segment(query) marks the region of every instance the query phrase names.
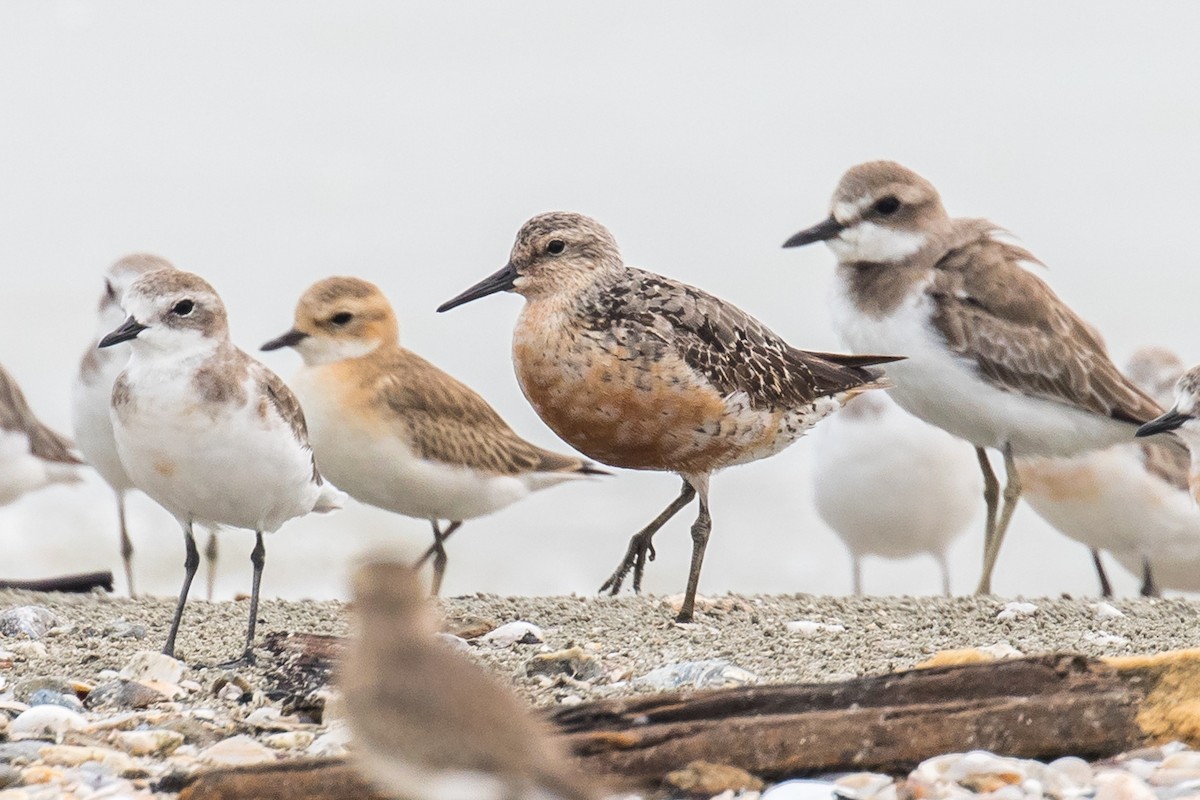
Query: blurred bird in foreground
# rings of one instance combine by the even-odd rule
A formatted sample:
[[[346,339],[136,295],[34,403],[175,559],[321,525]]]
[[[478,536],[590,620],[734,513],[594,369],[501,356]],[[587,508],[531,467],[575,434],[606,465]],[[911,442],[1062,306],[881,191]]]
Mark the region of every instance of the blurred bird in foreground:
[[[98,332],[81,359],[72,395],[72,413],[74,434],[80,451],[89,465],[93,467],[114,491],[117,503],[121,553],[130,597],[135,594],[132,560],[134,549],[127,527],[126,495],[134,486],[118,456],[110,416],[112,385],[129,360],[129,348],[125,346],[98,349],[99,339],[117,327],[126,318],[120,302],[129,285],[139,276],[147,272],[175,268],[169,261],[154,255],[139,253],[121,258],[108,268],[98,310]],[[212,597],[218,551],[215,531],[210,531],[205,553],[208,566],[207,595]]]
[[[1110,552],[1123,565],[1142,578],[1141,594],[1153,597],[1161,587],[1189,590],[1200,588],[1200,571],[1179,570],[1180,560],[1194,562],[1200,558],[1200,513],[1188,489],[1188,452],[1176,441],[1166,437],[1131,442],[1088,452],[1072,458],[1027,457],[1016,462],[1028,502],[1037,513],[1066,536],[1091,547],[1104,597],[1112,594],[1111,585],[1100,558],[1100,551]],[[1182,362],[1173,352],[1156,346],[1137,350],[1127,366],[1126,375],[1164,407],[1170,404],[1173,387],[1185,368]]]
[[[437,637],[434,614],[413,569],[397,563],[379,562],[363,565],[353,576],[353,631],[338,681],[345,697],[346,718],[354,739],[353,753],[363,771],[386,795],[407,800],[593,800],[599,792],[573,770],[569,759],[546,729],[513,694]]]
[[[439,593],[447,561],[443,542],[468,519],[490,514],[546,487],[604,473],[582,458],[551,452],[521,439],[479,394],[400,344],[398,323],[391,306],[376,285],[354,277],[333,277],[312,285],[299,300],[292,330],[261,346],[264,351],[290,346],[300,354],[305,363],[292,383],[306,413],[312,447],[323,476],[358,500],[394,512],[431,521],[434,543],[421,560],[434,557],[433,594]]]
[[[113,428],[119,456],[133,483],[177,518],[183,529],[186,549],[185,576],[163,653],[173,656],[177,632],[199,560],[193,534],[193,523],[250,529],[256,532],[256,545],[252,553],[253,578],[246,643],[240,662],[251,662],[262,572],[265,561],[264,532],[273,532],[290,518],[340,508],[344,495],[325,483],[317,471],[299,404],[280,378],[231,344],[225,307],[212,287],[200,277],[177,269],[144,273],[131,284],[122,301],[130,317],[98,343],[101,348],[132,341],[130,360],[113,385],[112,399]]]
[[[13,502],[23,495],[55,483],[73,483],[81,480],[80,469],[82,462],[75,454],[72,443],[40,422],[34,414],[16,381],[4,368],[0,366],[0,506]]]
[[[712,524],[708,496],[710,478],[717,470],[777,454],[856,394],[890,385],[871,366],[898,360],[890,356],[846,356],[797,350],[742,310],[697,288],[625,264],[613,235],[595,220],[575,213],[555,212],[533,217],[519,229],[507,266],[439,307],[441,312],[499,291],[515,291],[527,299],[514,330],[513,361],[522,390],[544,421],[573,447],[602,463],[623,468],[677,472],[684,480],[682,492],[657,518],[631,539],[623,561],[600,589],[617,593],[632,568],[634,591],[639,589],[646,561],[654,559],[653,535],[698,494],[700,510],[691,530],[693,546],[688,582],[677,620],[692,620],[702,563]]]
[[[854,399],[814,432],[812,473],[816,510],[847,546],[852,560],[854,594],[862,594],[862,559],[866,554],[896,559],[927,553],[937,561],[941,574],[941,591],[948,596],[951,591],[946,549],[962,533],[977,511],[981,480],[969,444],[903,411],[883,393],[868,393]]]

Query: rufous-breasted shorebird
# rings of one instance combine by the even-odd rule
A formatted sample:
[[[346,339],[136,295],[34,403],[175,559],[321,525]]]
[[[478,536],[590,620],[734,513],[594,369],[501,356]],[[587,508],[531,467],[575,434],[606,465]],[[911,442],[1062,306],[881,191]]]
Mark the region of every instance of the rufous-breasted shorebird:
[[[356,499],[390,511],[431,521],[435,542],[425,556],[434,558],[433,592],[439,592],[447,560],[443,542],[463,521],[493,513],[543,488],[602,473],[583,458],[547,451],[520,438],[481,396],[428,361],[400,345],[398,322],[391,306],[377,286],[355,277],[330,277],[311,286],[299,300],[292,330],[263,345],[263,351],[292,346],[305,362],[292,384],[305,410],[311,441],[322,475]]]
[[[699,494],[700,510],[692,529],[693,548],[688,583],[678,620],[691,621],[704,553],[711,528],[708,492],[710,475],[720,469],[777,454],[857,393],[889,385],[870,366],[897,360],[890,356],[845,356],[796,350],[747,313],[695,287],[625,265],[612,234],[595,220],[575,213],[553,212],[532,218],[520,229],[506,267],[439,307],[440,312],[498,291],[515,291],[527,299],[514,330],[513,361],[522,390],[544,421],[572,446],[599,462],[618,467],[676,472],[685,481],[680,495],[655,520],[631,539],[625,558],[601,589],[617,593],[631,568],[637,591],[647,558],[653,558],[652,536],[665,522]]]
[[[857,352],[895,351],[908,357],[888,372],[896,386],[891,395],[901,408],[976,445],[987,507],[984,564],[977,592],[990,593],[992,573],[1006,529],[1022,492],[1014,457],[1028,455],[1067,456],[1129,440],[1136,426],[1155,417],[1161,409],[1115,367],[1094,330],[1055,295],[1048,285],[1024,266],[1038,264],[1032,253],[999,237],[1001,231],[987,220],[950,218],[934,186],[911,170],[888,160],[856,165],[844,175],[835,191],[829,218],[787,239],[785,248],[825,241],[839,259],[832,304],[835,325],[847,346]],[[1007,477],[1000,508],[1000,487],[985,450],[993,447],[1003,454]]]
[[[413,569],[397,563],[371,562],[354,574],[353,629],[338,682],[345,700],[345,717],[352,734],[354,761],[386,796],[416,800],[592,800],[600,795],[594,785],[576,771],[557,740],[509,690],[438,638],[435,615]]]
[[[133,483],[172,514],[183,528],[186,552],[184,580],[163,653],[174,655],[176,637],[199,557],[192,531],[194,523],[255,530],[257,542],[252,552],[253,580],[246,644],[240,661],[251,662],[262,572],[265,561],[264,532],[274,532],[291,518],[340,508],[345,496],[322,480],[316,468],[300,405],[280,378],[231,343],[226,311],[215,290],[200,277],[177,269],[147,272],[134,280],[122,299],[129,318],[97,344],[102,348],[130,340],[130,359],[114,383],[111,397],[113,428],[119,457]]]
[[[867,554],[899,559],[927,553],[935,559],[941,572],[941,591],[948,596],[952,592],[946,552],[954,539],[961,535],[976,513],[981,483],[969,444],[907,413],[881,392],[871,392],[856,398],[814,432],[812,474],[815,505],[820,515],[842,540],[851,554],[854,594],[862,594],[862,560]]]
[[[126,495],[134,486],[117,454],[110,415],[112,385],[129,359],[128,345],[101,349],[97,347],[98,340],[119,325],[127,317],[119,302],[129,285],[140,275],[150,271],[175,268],[167,259],[140,252],[121,258],[108,268],[98,310],[98,331],[81,358],[72,395],[72,416],[75,439],[84,458],[112,488],[117,500],[120,548],[129,594],[135,595],[132,563],[134,548],[128,532],[126,513]],[[211,599],[214,585],[218,548],[215,531],[210,531],[205,551],[208,566],[207,595]]]

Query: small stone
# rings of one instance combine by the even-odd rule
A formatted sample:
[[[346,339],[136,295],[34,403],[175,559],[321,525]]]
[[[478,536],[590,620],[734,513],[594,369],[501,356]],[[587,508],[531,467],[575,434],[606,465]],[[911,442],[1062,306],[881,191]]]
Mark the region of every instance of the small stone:
[[[237,735],[221,741],[201,751],[198,755],[199,760],[211,765],[234,767],[263,763],[276,760],[277,756],[273,751],[249,736]]]
[[[144,639],[147,635],[147,631],[144,625],[137,623],[130,623],[123,619],[116,619],[109,623],[104,632],[108,638],[118,639],[127,638],[138,640]]]
[[[442,628],[443,632],[461,639],[468,640],[480,637],[498,628],[498,623],[489,619],[470,614],[464,614],[449,617],[444,620]]]
[[[786,623],[785,628],[788,632],[806,637],[812,637],[823,635],[844,633],[846,629],[843,625],[826,623],[812,620],[797,620]]]
[[[673,664],[658,668],[640,677],[634,679],[633,683],[662,690],[687,687],[694,688],[715,688],[745,685],[758,682],[758,676],[731,663],[722,659],[709,659]]]
[[[37,764],[24,768],[21,772],[21,780],[25,785],[46,784],[62,784],[66,779],[66,775],[62,769],[44,764]]]
[[[1160,769],[1185,770],[1200,770],[1200,752],[1189,750],[1185,750],[1172,753],[1166,756],[1159,765]]]
[[[771,787],[761,795],[761,800],[832,800],[835,796],[836,784],[830,782],[818,780],[789,780]]]
[[[46,739],[60,742],[66,731],[86,729],[88,725],[87,720],[77,712],[56,705],[38,705],[30,708],[13,720],[9,728],[10,739]]]
[[[156,651],[138,651],[118,674],[119,678],[140,683],[153,689],[169,699],[174,699],[184,693],[179,684],[186,667],[183,662]]]
[[[1089,786],[1092,782],[1093,772],[1091,765],[1084,759],[1072,756],[1055,759],[1047,765],[1049,769],[1064,776],[1078,786],[1083,787]]]
[[[540,644],[544,639],[544,634],[538,626],[526,621],[514,621],[502,625],[479,638],[480,642],[490,647],[499,648],[511,647],[516,644]]]
[[[46,646],[43,642],[37,641],[18,640],[6,644],[6,649],[18,660],[27,660],[30,658],[37,658],[44,657],[48,654],[48,650]]]
[[[849,800],[882,800],[886,797],[890,800],[896,796],[895,782],[891,776],[877,773],[861,772],[842,776],[835,781],[838,795]]]
[[[269,735],[263,741],[269,747],[279,750],[299,750],[309,747],[315,739],[315,734],[309,731],[296,730]]]
[[[471,650],[471,646],[467,640],[449,633],[440,632],[435,635],[443,644],[458,652],[467,652]]]
[[[0,635],[7,636],[22,636],[32,639],[40,639],[52,628],[60,624],[57,618],[49,609],[39,606],[28,605],[10,608],[0,613]]]
[[[41,705],[57,705],[77,711],[83,711],[83,704],[73,693],[69,694],[64,694],[46,689],[41,689],[34,692],[29,699],[30,706]]]
[[[164,702],[168,699],[165,695],[148,685],[130,680],[120,679],[98,685],[90,692],[85,700],[84,705],[89,709],[114,708],[144,708],[157,703]]]
[[[603,668],[597,658],[577,646],[568,649],[535,655],[526,664],[526,676],[545,675],[551,676],[562,675],[581,681],[591,681],[603,675]]]
[[[705,797],[727,791],[759,791],[764,787],[763,782],[751,774],[737,767],[700,760],[691,762],[681,769],[670,772],[665,777],[665,782],[669,785],[694,795]]]
[[[158,729],[117,732],[114,738],[117,744],[128,753],[135,756],[166,756],[175,751],[185,740],[182,734],[172,730]]]
[[[347,752],[347,745],[351,739],[349,729],[343,725],[334,727],[324,734],[318,736],[306,750],[306,755],[322,757],[337,757],[344,756]]]
[[[1097,618],[1102,619],[1111,619],[1122,618],[1126,615],[1122,611],[1106,601],[1100,601],[1093,605]]]
[[[113,773],[122,774],[137,770],[137,765],[124,753],[103,747],[66,745],[47,745],[39,751],[39,757],[47,764],[65,766],[77,766],[90,762],[96,762]]]
[[[996,615],[996,620],[1009,621],[1022,619],[1033,615],[1039,610],[1037,605],[1031,603],[1018,601],[1013,601],[1005,604],[1000,612]]]
[[[1142,781],[1128,773],[1116,771],[1105,771],[1095,776],[1095,783],[1096,789],[1093,800],[1156,800],[1156,794]]]

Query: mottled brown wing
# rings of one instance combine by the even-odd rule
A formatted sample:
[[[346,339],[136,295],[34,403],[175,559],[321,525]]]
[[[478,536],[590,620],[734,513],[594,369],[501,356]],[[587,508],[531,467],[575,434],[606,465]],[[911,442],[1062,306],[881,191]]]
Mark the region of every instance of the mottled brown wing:
[[[16,381],[7,371],[0,367],[0,430],[23,432],[28,438],[31,453],[44,460],[68,464],[82,464],[81,460],[74,455],[72,442],[43,425],[34,415]]]
[[[1168,484],[1180,490],[1189,491],[1190,456],[1186,446],[1180,441],[1171,437],[1158,437],[1158,440],[1140,442],[1140,446],[1143,464],[1147,471],[1156,476]]]
[[[257,362],[252,362],[257,375],[257,383],[262,393],[278,415],[291,429],[298,442],[309,451],[312,462],[312,475],[315,482],[319,485],[323,484],[323,479],[317,468],[314,457],[312,457],[306,422],[300,403],[293,393],[276,374]]]
[[[1025,249],[985,236],[950,250],[937,265],[929,291],[934,303],[933,323],[953,352],[973,360],[984,377],[1000,388],[1048,399],[1138,425],[1158,416],[1162,409],[1123,375],[1109,359],[1104,346],[1092,328],[1065,305],[1041,279],[1020,266],[1020,260],[1035,261]]]
[[[898,360],[889,356],[852,356],[847,364],[836,363],[834,355],[807,352],[792,347],[765,325],[737,307],[696,288],[645,271],[629,269],[631,291],[609,293],[604,301],[610,305],[600,312],[625,325],[636,326],[657,334],[663,342],[723,393],[745,392],[755,408],[798,408],[812,403],[817,398],[872,385],[880,378],[880,372],[868,369],[864,365]]]
[[[462,465],[486,473],[509,475],[533,472],[590,472],[589,464],[583,459],[547,451],[520,438],[481,396],[421,357],[406,350],[398,350],[391,363],[378,371],[372,393],[377,402],[390,410],[395,425],[420,457],[453,465]]]

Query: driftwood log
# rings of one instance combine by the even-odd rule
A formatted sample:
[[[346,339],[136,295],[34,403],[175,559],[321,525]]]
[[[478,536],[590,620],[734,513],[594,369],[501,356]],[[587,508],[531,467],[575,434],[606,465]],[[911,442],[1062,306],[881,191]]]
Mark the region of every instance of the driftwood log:
[[[1151,656],[1099,660],[1076,655],[1049,655],[1013,660],[940,666],[835,683],[774,685],[674,692],[592,702],[551,711],[548,716],[586,771],[617,787],[656,787],[665,774],[696,760],[732,765],[769,780],[823,772],[865,770],[901,774],[925,759],[948,752],[983,749],[1002,755],[1047,760],[1066,755],[1097,759],[1150,744],[1178,740],[1200,747],[1200,649]],[[338,762],[301,762],[202,774],[183,794],[190,800],[206,800],[256,797],[301,800],[352,795],[341,781],[357,781],[349,767]],[[320,794],[323,780],[342,786],[338,793]]]
[[[0,580],[0,589],[13,589],[43,592],[58,592],[85,593],[97,588],[101,588],[109,592],[113,592],[113,575],[111,571],[100,571],[96,572],[29,580]]]

